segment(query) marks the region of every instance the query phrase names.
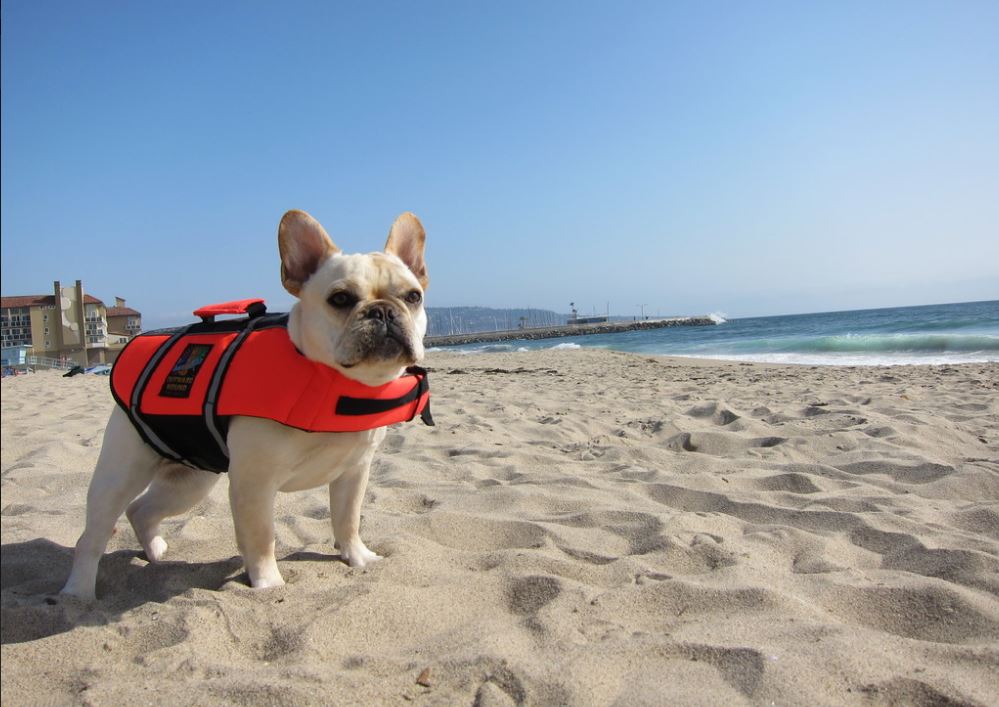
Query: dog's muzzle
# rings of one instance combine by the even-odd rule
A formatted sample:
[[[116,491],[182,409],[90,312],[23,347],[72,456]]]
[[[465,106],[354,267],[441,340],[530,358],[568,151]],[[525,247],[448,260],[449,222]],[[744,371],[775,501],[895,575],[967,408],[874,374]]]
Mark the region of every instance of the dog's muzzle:
[[[392,305],[385,303],[374,303],[361,314],[359,325],[360,335],[357,340],[363,358],[375,358],[385,360],[404,358],[411,362],[415,360],[415,354],[412,338],[405,326],[405,319]]]

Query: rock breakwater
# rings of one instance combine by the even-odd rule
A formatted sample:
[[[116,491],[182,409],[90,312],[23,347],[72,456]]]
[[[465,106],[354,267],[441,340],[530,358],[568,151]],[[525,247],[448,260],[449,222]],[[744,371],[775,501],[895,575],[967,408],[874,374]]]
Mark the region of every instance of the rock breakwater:
[[[711,326],[717,323],[708,316],[693,316],[650,320],[609,322],[581,325],[570,325],[547,327],[425,337],[425,346],[451,346],[514,340],[533,340],[587,335],[617,333],[630,331],[689,326]]]

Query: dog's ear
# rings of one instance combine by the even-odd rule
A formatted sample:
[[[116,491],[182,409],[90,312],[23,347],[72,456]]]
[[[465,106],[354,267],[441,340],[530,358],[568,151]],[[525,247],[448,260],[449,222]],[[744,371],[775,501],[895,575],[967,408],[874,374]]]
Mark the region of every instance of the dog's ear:
[[[385,252],[395,255],[405,263],[417,278],[422,288],[427,289],[429,280],[424,259],[425,239],[425,231],[419,219],[413,213],[405,212],[397,218],[391,228],[385,247]]]
[[[282,284],[289,293],[298,296],[303,285],[316,270],[324,259],[333,254],[340,252],[319,223],[308,213],[298,210],[288,210],[281,219],[278,235]]]

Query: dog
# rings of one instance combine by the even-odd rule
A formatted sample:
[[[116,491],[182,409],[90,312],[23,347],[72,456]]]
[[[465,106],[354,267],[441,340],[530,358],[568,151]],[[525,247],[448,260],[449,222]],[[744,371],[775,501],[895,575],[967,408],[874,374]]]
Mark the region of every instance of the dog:
[[[383,252],[345,255],[331,240],[319,222],[303,211],[291,210],[282,217],[278,231],[282,285],[297,299],[286,320],[288,336],[302,355],[366,386],[381,386],[403,376],[407,368],[423,360],[427,318],[422,300],[429,280],[424,259],[425,231],[415,215],[405,212],[393,223]],[[260,417],[238,416],[231,419],[225,441],[229,452],[229,495],[237,543],[252,587],[260,589],[284,585],[276,560],[273,509],[276,493],[329,486],[333,536],[343,561],[358,569],[382,558],[366,547],[359,535],[361,507],[374,454],[386,435],[386,428],[346,432],[306,432]],[[102,448],[88,492],[85,529],[76,544],[72,571],[61,593],[85,600],[94,600],[98,566],[119,517],[125,512],[150,562],[159,562],[168,548],[159,531],[163,519],[186,512],[206,497],[221,475],[166,459],[145,442],[124,410],[117,406],[108,422]]]

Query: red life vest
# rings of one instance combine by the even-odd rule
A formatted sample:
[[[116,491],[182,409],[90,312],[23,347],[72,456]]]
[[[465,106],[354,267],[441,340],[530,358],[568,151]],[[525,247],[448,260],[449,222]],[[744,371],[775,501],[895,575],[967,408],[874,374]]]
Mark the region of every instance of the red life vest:
[[[195,312],[203,321],[183,327],[142,333],[127,344],[115,362],[111,376],[112,393],[144,440],[165,458],[215,472],[227,471],[229,458],[226,436],[230,419],[235,415],[265,418],[309,432],[346,432],[367,430],[409,420],[420,414],[426,424],[433,424],[429,409],[429,387],[425,370],[413,366],[400,378],[374,388],[348,378],[334,368],[312,361],[297,351],[287,332],[288,314],[266,314],[262,300],[249,300],[201,308]],[[214,322],[215,314],[248,312],[247,318]]]

